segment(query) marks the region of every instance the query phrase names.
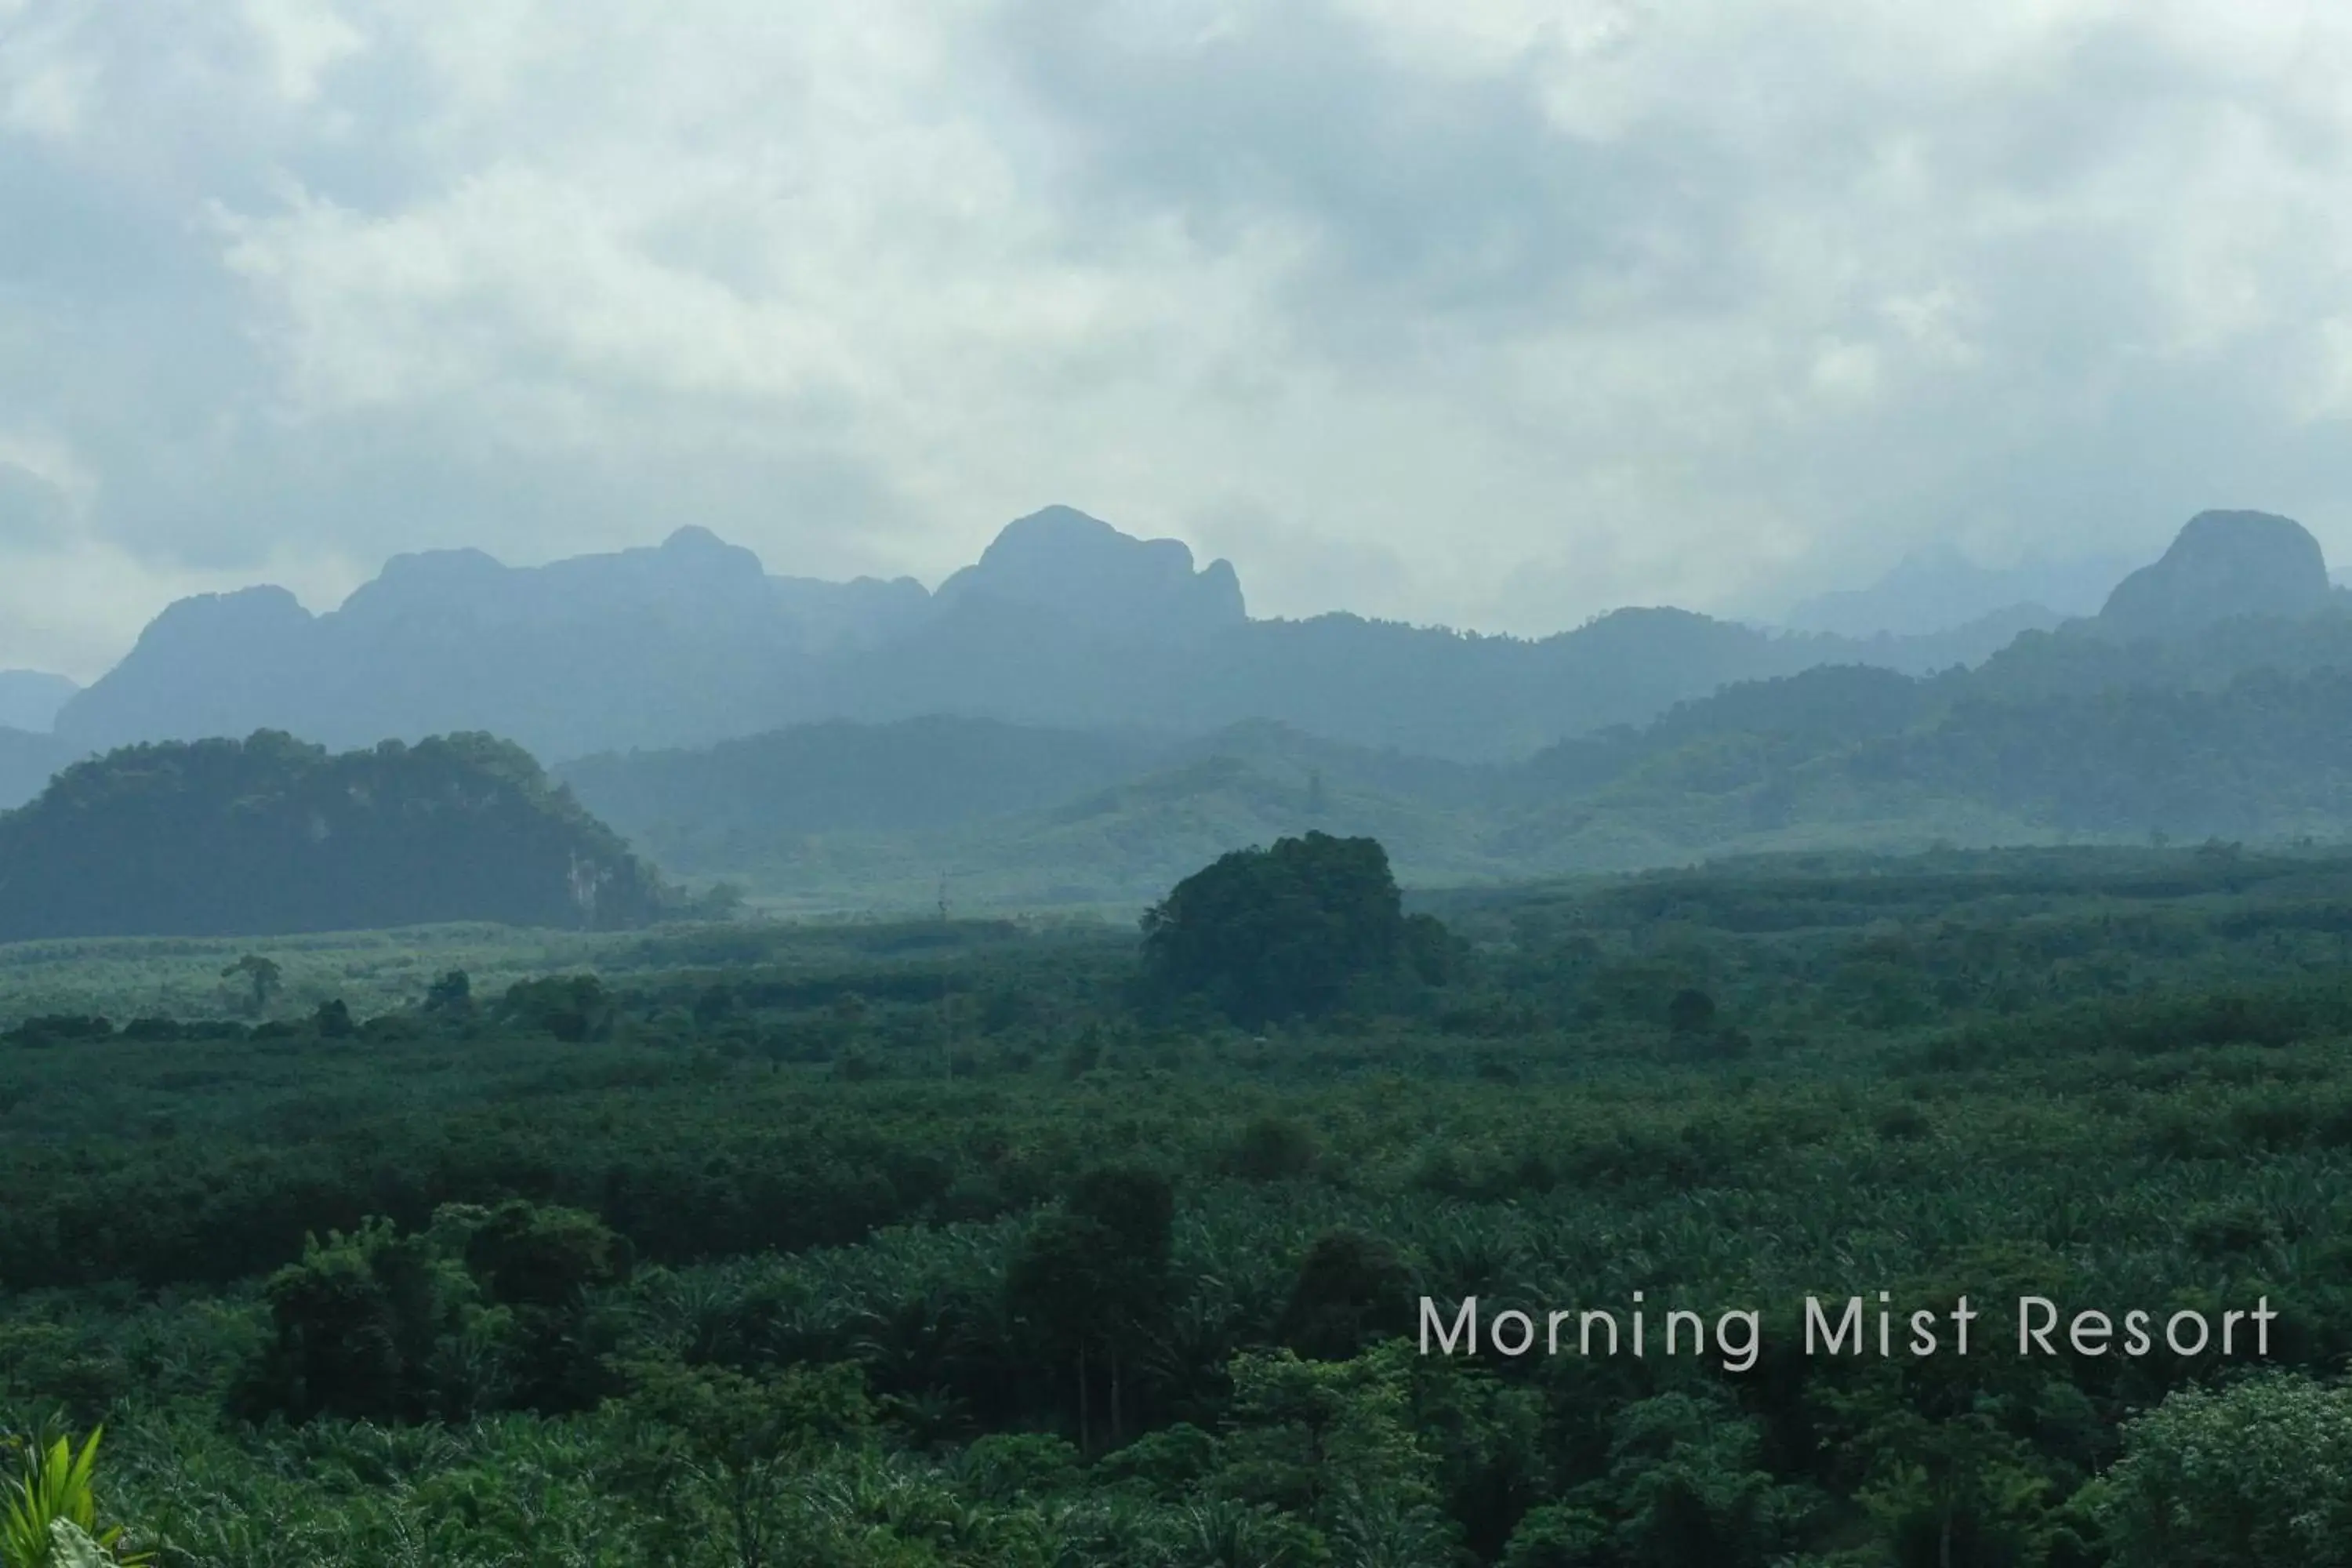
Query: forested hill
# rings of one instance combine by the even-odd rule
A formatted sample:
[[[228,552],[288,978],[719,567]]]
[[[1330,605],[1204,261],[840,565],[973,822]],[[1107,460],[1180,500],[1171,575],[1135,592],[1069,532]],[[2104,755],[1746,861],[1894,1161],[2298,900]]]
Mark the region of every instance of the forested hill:
[[[1166,738],[1034,728],[955,716],[929,716],[894,724],[866,725],[837,721],[798,726],[702,749],[601,754],[558,766],[557,775],[601,816],[625,827],[631,840],[667,864],[699,869],[728,869],[731,856],[781,839],[845,831],[923,832],[995,816],[1057,806],[1084,793],[1108,787],[1144,773],[1172,748]]]
[[[635,925],[657,913],[663,892],[655,873],[512,743],[469,733],[337,755],[278,732],[246,739],[131,746],[67,768],[34,803],[0,817],[0,941],[90,935],[258,935],[474,920],[574,928]]]
[[[1603,844],[1647,843],[1649,861],[1673,858],[1672,850],[1759,849],[1844,840],[1920,847],[1937,837],[1979,844],[2027,842],[2048,837],[2271,839],[2352,835],[2352,665],[2293,671],[2261,666],[2210,687],[2150,682],[2011,697],[1974,678],[1916,680],[1886,671],[1828,670],[1731,689],[1640,731],[1567,743],[1533,761],[1510,781],[1519,810],[1512,839],[1550,862],[1593,864]]]
[[[1651,867],[1727,854],[1840,846],[1898,848],[2054,841],[2269,840],[2352,836],[2352,663],[2291,671],[2261,665],[2212,686],[2157,681],[2013,695],[1970,671],[1924,679],[1856,666],[1735,685],[1649,723],[1564,742],[1523,763],[1480,766],[1367,750],[1262,723],[1159,744],[966,721],[813,726],[709,750],[604,757],[562,770],[588,805],[674,871],[741,879],[759,896],[809,909],[929,908],[946,871],[958,902],[1010,905],[1149,902],[1190,864],[1310,829],[1380,837],[1406,879],[1422,886]],[[2325,641],[2309,628],[2287,628],[2297,642]]]

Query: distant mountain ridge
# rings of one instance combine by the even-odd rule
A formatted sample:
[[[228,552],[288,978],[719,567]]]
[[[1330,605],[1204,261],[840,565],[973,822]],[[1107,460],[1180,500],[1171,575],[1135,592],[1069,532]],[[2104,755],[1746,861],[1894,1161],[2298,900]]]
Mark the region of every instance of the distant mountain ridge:
[[[2131,639],[2086,620],[2023,636],[1982,666],[1919,676],[1854,663],[1732,683],[1649,719],[1570,736],[1518,761],[1460,762],[1365,747],[1261,721],[1179,739],[1090,737],[980,721],[818,726],[711,750],[604,758],[560,770],[592,806],[682,873],[749,875],[761,889],[804,901],[929,900],[933,877],[951,871],[969,896],[1003,902],[1140,900],[1202,858],[1315,826],[1381,838],[1409,878],[1424,883],[1633,868],[1730,852],[1837,846],[1888,848],[2059,839],[2352,835],[2352,612],[2329,596],[2310,615],[2253,611],[2221,574],[2231,615],[2185,614],[2174,636]],[[970,778],[966,791],[906,787],[907,779]]]
[[[33,798],[74,754],[68,746],[51,735],[0,726],[0,813]]]
[[[478,917],[538,921],[605,918],[563,902],[579,864],[614,868],[614,918],[643,918],[667,897],[619,836],[678,874],[749,880],[756,893],[799,909],[1143,903],[1223,851],[1314,828],[1381,838],[1408,879],[1423,884],[1647,867],[1753,850],[2117,838],[2352,835],[2352,614],[2340,595],[2309,595],[2307,552],[2270,521],[2200,521],[2194,552],[2304,557],[2299,577],[2198,567],[2217,592],[2142,637],[2096,616],[2018,636],[1987,661],[1916,673],[1820,656],[1854,644],[1772,637],[1674,610],[1627,610],[1542,642],[1454,636],[1333,616],[1310,622],[1234,622],[1233,598],[1186,557],[1133,576],[1173,617],[1162,626],[1075,628],[1053,612],[1051,574],[1014,574],[1015,593],[966,591],[908,632],[807,664],[886,717],[803,721],[705,746],[600,752],[551,769],[483,736],[334,756],[284,736],[134,747],[72,766],[31,808],[0,817],[0,932],[213,930],[224,896],[250,930]],[[539,609],[498,596],[478,615],[458,595],[378,595],[341,627],[426,623],[464,652],[467,626],[510,627],[536,615],[562,628],[604,588],[542,580]],[[887,710],[892,705],[1030,684],[1079,725]],[[677,546],[702,559],[652,563],[686,588],[674,618],[708,603],[694,575],[729,574],[746,604],[761,589],[725,546],[689,536]],[[73,739],[0,730],[0,768],[51,766],[78,753]],[[205,651],[173,647],[218,605],[197,601],[150,633],[175,658]],[[317,627],[261,593],[251,624]],[[1398,733],[1490,745],[1450,757],[1389,739]],[[1242,700],[1286,717],[1215,721]],[[492,582],[479,562],[421,567]],[[659,595],[625,581],[635,616]],[[754,607],[742,619],[765,637],[772,620]]]
[[[1087,631],[1123,641],[1189,638],[1241,626],[1247,619],[1240,582],[1229,562],[1218,559],[1196,573],[1190,549],[1175,540],[1136,540],[1076,510],[1057,504],[1006,525],[976,563],[947,577],[933,597],[942,610],[978,599],[1055,615]]]
[[[856,831],[928,832],[999,815],[1043,809],[1131,776],[1171,752],[1166,738],[1019,727],[988,720],[930,716],[879,726],[829,720],[693,750],[602,754],[559,765],[556,774],[606,820],[626,820],[632,838],[666,864],[694,870],[723,870],[746,849],[764,851],[808,836]]]
[[[746,882],[756,895],[800,910],[925,909],[940,889],[961,903],[1020,906],[1150,902],[1189,869],[1226,851],[1315,828],[1379,837],[1409,880],[1423,886],[1644,868],[1731,854],[1834,847],[1900,849],[2041,842],[2329,838],[2352,837],[2352,670],[2252,671],[2211,690],[2149,686],[2011,700],[1977,695],[1967,674],[1924,679],[1864,667],[1822,667],[1793,677],[1734,686],[1636,730],[1574,739],[1516,764],[1451,763],[1328,742],[1283,726],[1251,725],[1139,752],[1118,778],[1108,752],[1058,773],[1070,736],[985,722],[1000,772],[1024,779],[1018,794],[985,787],[944,810],[860,798],[860,773],[881,756],[914,765],[940,733],[923,721],[880,726],[821,725],[778,740],[803,766],[771,778],[778,809],[765,811],[757,777],[734,774],[724,816],[707,816],[699,752],[648,753],[563,771],[584,802],[676,873]],[[942,769],[970,757],[968,742],[935,754]]]
[[[0,727],[33,732],[47,732],[64,706],[79,689],[76,682],[64,676],[32,670],[0,670]]]
[[[1067,729],[1129,727],[1191,734],[1258,718],[1296,723],[1339,740],[1472,760],[1525,754],[1564,735],[1641,719],[1733,679],[1850,660],[1917,670],[1982,659],[2019,629],[1999,619],[1929,638],[1783,637],[1673,609],[1627,609],[1541,640],[1478,636],[1328,615],[1304,621],[1253,620],[1229,563],[1197,564],[1181,542],[1135,539],[1076,510],[1054,506],[1010,523],[977,561],[929,593],[909,579],[835,584],[769,575],[754,554],[689,526],[659,546],[511,569],[474,550],[398,556],[337,609],[312,616],[281,588],[261,587],[178,602],[156,618],[120,666],[65,705],[56,729],[72,753],[143,741],[281,730],[336,747],[461,730],[502,733],[546,758],[705,744],[829,718],[873,721],[944,713]]]
[[[681,743],[708,737],[743,719],[780,722],[793,711],[773,694],[806,679],[814,643],[853,640],[872,624],[886,623],[906,591],[874,582],[828,585],[826,595],[767,578],[753,555],[689,528],[657,548],[513,570],[474,550],[397,557],[337,610],[313,616],[281,588],[265,587],[183,600],[157,616],[122,663],[69,702],[58,717],[58,733],[83,749],[280,729],[335,747],[461,730],[507,733],[539,752],[564,755],[616,731],[635,743]],[[815,605],[819,632],[793,605]]]
[[[2322,548],[2307,531],[2289,518],[2257,511],[2207,511],[2196,515],[2183,527],[2160,559],[2127,575],[2110,595],[2095,620],[2102,632],[2127,639],[2175,636],[2233,617],[2253,615],[2304,616],[2327,607],[2333,593]]]
[[[2134,563],[2121,556],[2094,555],[2064,560],[2032,560],[2005,568],[1987,568],[1948,547],[1909,554],[1870,586],[1817,594],[1792,605],[1777,619],[1790,629],[1859,637],[1882,634],[1920,636],[1952,630],[1993,616],[2004,617],[2018,629],[2047,629],[2066,619],[2095,615]]]

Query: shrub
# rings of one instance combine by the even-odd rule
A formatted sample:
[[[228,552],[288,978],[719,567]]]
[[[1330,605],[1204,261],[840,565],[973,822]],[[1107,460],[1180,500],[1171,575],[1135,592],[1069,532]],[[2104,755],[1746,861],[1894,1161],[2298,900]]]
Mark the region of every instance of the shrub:
[[[2105,1530],[2117,1568],[2340,1568],[2352,1563],[2352,1389],[2321,1385],[2301,1376],[2262,1377],[2222,1391],[2184,1389],[2124,1428],[2125,1455],[2099,1482],[2091,1505]]]
[[[1312,1131],[1288,1119],[1268,1116],[1254,1120],[1239,1134],[1225,1162],[1233,1174],[1253,1181],[1276,1181],[1302,1176],[1313,1170],[1320,1152]]]

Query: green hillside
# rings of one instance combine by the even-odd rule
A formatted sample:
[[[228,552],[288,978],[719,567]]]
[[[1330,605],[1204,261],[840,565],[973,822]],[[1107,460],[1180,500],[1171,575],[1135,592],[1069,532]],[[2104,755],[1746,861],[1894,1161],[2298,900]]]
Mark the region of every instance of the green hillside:
[[[249,739],[129,747],[66,769],[33,804],[0,817],[0,942],[66,936],[254,934],[370,928],[467,920],[572,928],[625,926],[646,920],[660,909],[661,888],[653,872],[516,747],[485,735],[460,735],[337,755],[279,734],[261,731]]]
[[[1118,742],[1007,725],[818,726],[701,752],[640,753],[566,770],[588,804],[674,871],[742,880],[763,903],[788,910],[914,910],[934,904],[1139,909],[1187,869],[1229,850],[1312,829],[1381,838],[1405,880],[1423,887],[1673,865],[1728,854],[1844,847],[1897,851],[1955,845],[2335,838],[2352,832],[2352,619],[2331,610],[2313,618],[2225,621],[2140,658],[2095,637],[2025,639],[1986,669],[1918,678],[1866,667],[1832,667],[1728,687],[1651,721],[1568,740],[1516,764],[1469,765],[1346,745],[1272,723],[1238,726],[1182,743]]]

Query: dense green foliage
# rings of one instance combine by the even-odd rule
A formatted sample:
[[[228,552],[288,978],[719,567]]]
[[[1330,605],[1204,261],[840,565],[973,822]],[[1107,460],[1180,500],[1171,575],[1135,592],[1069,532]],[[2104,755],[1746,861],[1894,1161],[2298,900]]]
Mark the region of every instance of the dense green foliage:
[[[598,941],[593,959],[496,983],[478,935],[409,972],[405,999],[323,1008],[317,949],[260,945],[287,974],[265,1017],[162,1014],[184,982],[94,948],[103,984],[14,997],[0,1040],[0,1426],[107,1426],[100,1513],[165,1563],[1061,1564],[1971,1565],[2305,1565],[2340,1561],[2348,1507],[2342,1363],[2352,1344],[2352,862],[2214,848],[1785,860],[1426,901],[1461,942],[1448,983],[1350,992],[1321,1016],[1252,1030],[1134,1009],[1131,934],[980,923],[680,928]],[[1744,1372],[1717,1354],[1419,1354],[1417,1302],[1630,1312],[1637,1290],[1652,1311],[1758,1310],[1761,1352]],[[2275,1308],[2269,1363],[2244,1356],[2011,1354],[2006,1303],[2030,1291],[2076,1310]],[[1885,1290],[1905,1308],[1977,1300],[1986,1342],[1969,1358],[1803,1354],[1800,1304]]]
[[[2352,1563],[2352,1388],[2318,1386],[2297,1377],[2245,1381],[2223,1391],[2189,1390],[2126,1426],[2123,1458],[2088,1497],[2126,1568],[2231,1568],[2246,1563],[2294,1563],[2323,1568]]]
[[[100,1564],[144,1562],[146,1555],[122,1546],[124,1531],[121,1525],[100,1526],[95,1464],[102,1434],[95,1430],[77,1444],[66,1435],[17,1438],[23,1449],[20,1475],[0,1485],[0,1568],[99,1568]]]
[[[1271,848],[1234,850],[1181,881],[1143,917],[1142,968],[1149,986],[1165,995],[1203,994],[1229,1016],[1244,1023],[1329,1012],[1353,984],[1400,967],[1407,932],[1400,894],[1384,851],[1377,840],[1310,832],[1300,837],[1277,839]]]
[[[623,926],[642,922],[659,910],[663,892],[653,873],[516,747],[484,735],[458,735],[340,755],[266,731],[247,740],[133,746],[67,768],[33,804],[0,817],[0,941],[90,935],[288,933],[467,920],[574,927]]]

